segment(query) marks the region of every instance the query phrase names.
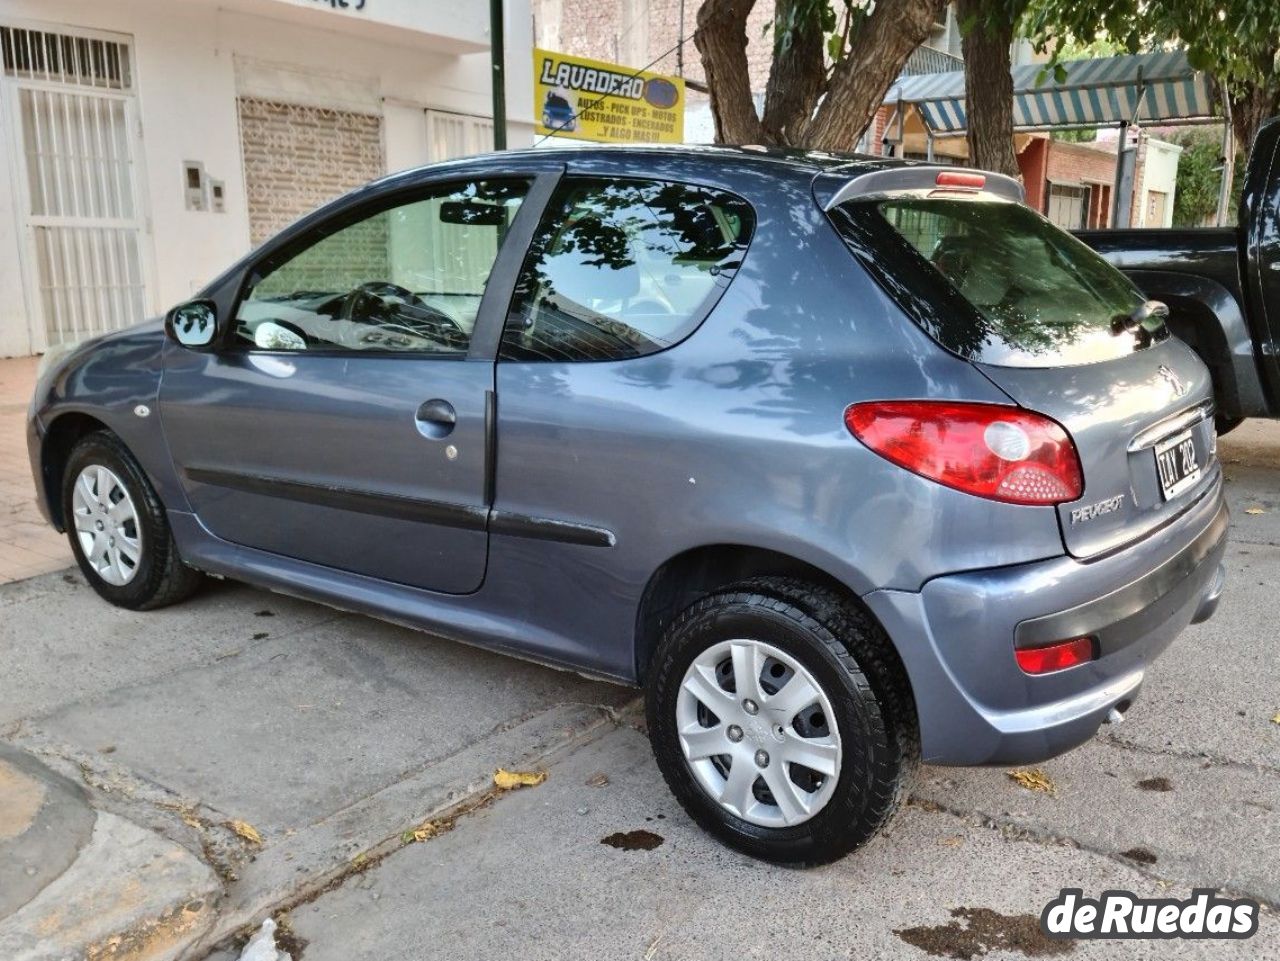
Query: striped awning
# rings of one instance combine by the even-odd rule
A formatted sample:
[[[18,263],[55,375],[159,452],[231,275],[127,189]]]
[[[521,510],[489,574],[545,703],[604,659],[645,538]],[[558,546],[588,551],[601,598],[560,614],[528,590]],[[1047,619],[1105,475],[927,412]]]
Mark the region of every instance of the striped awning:
[[[1141,122],[1202,122],[1217,117],[1217,104],[1209,77],[1191,67],[1183,51],[1168,52],[1063,62],[1068,75],[1063,83],[1056,82],[1052,73],[1036,63],[1013,68],[1015,130],[1023,131],[1071,127],[1103,126],[1124,120]],[[967,127],[963,70],[900,77],[884,98],[888,104],[915,104],[928,128],[935,134],[963,133]]]

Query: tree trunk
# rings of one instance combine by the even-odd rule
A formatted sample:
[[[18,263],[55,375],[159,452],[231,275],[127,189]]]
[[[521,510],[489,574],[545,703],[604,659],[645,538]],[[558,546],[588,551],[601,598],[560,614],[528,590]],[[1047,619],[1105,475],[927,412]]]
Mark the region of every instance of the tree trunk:
[[[959,0],[958,9],[961,20],[971,24],[962,39],[965,68],[966,111],[968,123],[966,136],[971,166],[1016,177],[1020,175],[1013,139],[1013,90],[1010,49],[1013,39],[1015,16],[992,16],[991,21],[986,18],[986,0]]]
[[[1264,120],[1280,112],[1280,86],[1273,81],[1271,84],[1250,86],[1244,93],[1231,93],[1230,102],[1236,149],[1240,151],[1247,157],[1258,129]]]
[[[802,146],[825,150],[852,150],[882,104],[886,93],[899,74],[911,52],[927,38],[930,28],[945,5],[945,0],[878,0],[872,14],[857,27],[848,54],[833,69],[826,95],[805,132]]]
[[[747,42],[746,21],[754,5],[754,0],[705,0],[698,11],[694,40],[701,57],[710,96],[717,143],[736,144],[762,143],[766,138],[753,102],[746,51]]]
[[[816,104],[825,86],[824,36],[816,14],[804,15],[799,11],[806,5],[803,0],[777,0],[775,8],[775,44],[779,24],[795,19],[796,23],[789,35],[789,42],[784,49],[775,49],[766,91],[763,125],[769,143],[796,145],[802,142]]]

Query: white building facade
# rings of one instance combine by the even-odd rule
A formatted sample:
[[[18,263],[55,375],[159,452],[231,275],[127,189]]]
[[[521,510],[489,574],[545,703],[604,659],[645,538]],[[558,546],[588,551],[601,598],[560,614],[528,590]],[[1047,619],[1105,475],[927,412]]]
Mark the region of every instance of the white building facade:
[[[0,331],[0,357],[38,353],[55,344],[132,324],[184,300],[252,247],[315,207],[381,174],[489,149],[493,142],[488,0],[23,0],[0,1]],[[507,145],[525,146],[532,141],[532,32],[528,0],[505,0]]]

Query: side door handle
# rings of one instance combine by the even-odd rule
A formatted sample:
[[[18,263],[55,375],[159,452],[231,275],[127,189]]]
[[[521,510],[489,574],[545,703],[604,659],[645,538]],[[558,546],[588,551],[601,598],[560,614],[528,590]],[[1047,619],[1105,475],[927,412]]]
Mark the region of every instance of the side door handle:
[[[442,399],[437,398],[426,401],[420,405],[415,416],[415,424],[419,433],[430,439],[441,439],[452,433],[457,421],[456,411],[452,404]]]

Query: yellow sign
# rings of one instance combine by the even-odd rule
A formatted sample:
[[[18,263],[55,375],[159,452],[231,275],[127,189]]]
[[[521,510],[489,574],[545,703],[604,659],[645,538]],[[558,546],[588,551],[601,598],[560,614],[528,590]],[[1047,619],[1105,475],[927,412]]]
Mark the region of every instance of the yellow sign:
[[[683,141],[684,83],[682,79],[648,72],[639,72],[620,65],[534,49],[535,135],[551,135],[602,142],[652,142],[679,143]]]

